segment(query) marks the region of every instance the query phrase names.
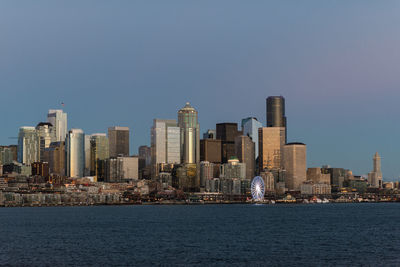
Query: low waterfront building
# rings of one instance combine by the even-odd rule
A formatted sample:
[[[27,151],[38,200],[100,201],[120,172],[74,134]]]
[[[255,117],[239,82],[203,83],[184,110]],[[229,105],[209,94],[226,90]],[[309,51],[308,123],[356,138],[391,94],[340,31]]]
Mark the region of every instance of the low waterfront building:
[[[329,184],[325,183],[316,182],[310,181],[305,181],[307,182],[303,182],[300,188],[301,194],[304,195],[327,195],[331,194],[331,187]]]
[[[221,192],[221,180],[218,178],[209,178],[211,179],[207,179],[206,182],[205,191],[211,193],[217,193]]]

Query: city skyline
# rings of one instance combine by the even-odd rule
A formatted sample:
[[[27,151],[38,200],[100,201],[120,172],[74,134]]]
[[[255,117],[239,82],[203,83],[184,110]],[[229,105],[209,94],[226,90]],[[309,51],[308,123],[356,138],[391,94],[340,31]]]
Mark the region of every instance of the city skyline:
[[[68,115],[69,128],[81,128],[87,133],[106,132],[107,126],[124,125],[132,129],[131,149],[136,155],[139,145],[150,145],[149,130],[154,118],[176,118],[176,113],[185,102],[190,102],[199,112],[200,134],[222,122],[240,122],[243,118],[254,117],[266,125],[265,98],[270,95],[283,95],[286,100],[286,115],[288,119],[288,142],[297,141],[307,144],[308,165],[312,167],[326,165],[351,169],[358,174],[367,174],[371,169],[371,158],[377,150],[382,157],[382,169],[385,179],[396,180],[400,173],[397,137],[400,127],[395,123],[399,112],[397,104],[399,79],[397,73],[399,58],[398,48],[400,41],[397,32],[399,3],[395,0],[382,3],[354,1],[340,4],[311,1],[289,5],[281,2],[258,3],[253,6],[231,3],[228,11],[223,2],[212,4],[206,1],[198,4],[153,6],[149,3],[123,3],[119,6],[90,7],[87,3],[65,3],[66,7],[78,7],[73,23],[67,11],[52,5],[34,5],[24,2],[33,12],[21,13],[7,1],[0,4],[0,22],[4,26],[0,68],[0,86],[4,102],[0,109],[3,115],[0,143],[4,145],[17,143],[7,137],[17,137],[19,127],[25,125],[35,126],[39,121],[45,121],[48,109],[63,109]],[[110,24],[108,19],[116,14],[121,19]],[[148,21],[149,15],[158,15],[158,20]],[[57,17],[57,27],[51,22]],[[238,22],[237,17],[246,18]]]
[[[109,136],[105,133],[88,133],[83,130],[79,129],[78,130],[82,132],[85,136],[90,138],[97,135],[103,135],[109,138]],[[261,128],[259,128],[262,133],[264,131],[261,129],[277,129],[278,131],[286,128],[272,127],[264,127],[268,123],[263,123]],[[161,119],[153,119],[153,124],[157,121],[167,122],[172,123],[173,121],[176,125],[178,120],[173,119],[169,120]],[[119,129],[128,130],[129,133],[129,127],[124,127],[114,126],[112,127],[107,127],[108,131],[108,134],[110,134],[110,129]],[[319,166],[310,166],[307,162],[306,166],[307,168],[311,168],[327,166],[334,167],[344,167],[342,166],[332,166],[328,164],[323,164]],[[134,151],[124,156],[139,156],[139,146],[137,151]],[[392,178],[383,176],[383,181],[396,181],[396,178]],[[19,131],[26,129],[35,129],[35,127],[25,126],[20,126]],[[369,179],[369,172],[365,173],[356,173]],[[150,139],[153,138],[153,130],[154,124],[149,133]],[[375,162],[375,158],[378,152],[374,152],[374,169],[376,164]],[[143,144],[140,146],[146,146],[151,147],[151,139],[149,144]],[[130,133],[127,140],[131,141],[133,139]],[[237,128],[231,128],[233,129],[242,130],[238,123]],[[201,130],[203,134],[211,130],[209,129],[205,131]],[[273,98],[276,96],[269,96],[265,99]],[[190,102],[186,102],[186,106],[190,106]],[[66,114],[68,113],[61,109],[59,110]],[[74,130],[78,129],[71,128],[69,131]],[[281,130],[284,132],[287,134],[287,130]],[[348,169],[353,171],[350,166]],[[279,97],[284,99],[283,95]],[[217,128],[218,124],[217,122],[215,129]],[[285,134],[281,134],[284,138]],[[291,144],[290,140],[287,144]],[[9,144],[12,145],[19,145],[17,144]],[[307,161],[309,156],[307,154]],[[43,124],[42,122],[37,125]],[[379,164],[379,171],[380,169],[380,163]],[[219,123],[220,125],[225,123]],[[231,125],[232,123],[226,123]],[[381,158],[379,157],[379,163]],[[283,111],[286,109],[284,107]],[[65,136],[68,137],[68,134]],[[48,111],[52,111],[51,109]],[[237,124],[237,123],[233,123],[233,124]],[[39,150],[39,146],[37,149]],[[199,135],[202,136],[202,134]],[[259,145],[255,144],[257,146]],[[39,159],[39,153],[38,156]]]

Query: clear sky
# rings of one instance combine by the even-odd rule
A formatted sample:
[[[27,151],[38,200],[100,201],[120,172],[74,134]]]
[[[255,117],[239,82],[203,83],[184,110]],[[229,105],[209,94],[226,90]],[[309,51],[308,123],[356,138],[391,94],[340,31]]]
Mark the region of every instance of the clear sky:
[[[0,5],[0,66],[1,118],[0,145],[15,143],[19,126],[33,126],[46,119],[47,109],[60,108],[63,101],[69,117],[69,127],[81,128],[88,134],[106,131],[108,126],[118,125],[131,127],[132,133],[132,149],[135,154],[139,145],[150,144],[150,129],[153,118],[177,119],[177,112],[188,100],[197,109],[202,132],[220,122],[239,122],[243,117],[254,116],[265,124],[265,98],[270,95],[283,95],[286,99],[286,110],[288,121],[288,140],[307,143],[308,167],[327,165],[352,169],[355,174],[365,174],[372,169],[372,157],[377,150],[381,155],[383,173],[386,180],[397,180],[400,175],[399,106],[400,89],[400,1],[340,0],[288,1],[182,0],[105,1],[97,0],[40,1],[1,0]]]

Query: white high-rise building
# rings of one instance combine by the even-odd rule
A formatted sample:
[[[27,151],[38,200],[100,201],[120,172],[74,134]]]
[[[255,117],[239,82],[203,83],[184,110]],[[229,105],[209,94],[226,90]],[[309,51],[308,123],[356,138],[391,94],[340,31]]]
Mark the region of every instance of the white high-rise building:
[[[50,109],[47,116],[48,122],[52,124],[55,132],[55,138],[54,142],[59,141],[65,141],[68,129],[67,124],[67,113],[64,113],[63,110],[54,110]]]
[[[176,120],[168,120],[154,119],[153,126],[151,129],[151,146],[152,160],[152,164],[157,164],[161,163],[174,164],[180,163],[180,158],[181,154],[180,147],[180,129],[177,125]]]
[[[68,134],[66,140],[65,148],[66,152],[66,175],[69,177],[83,177],[85,169],[85,136],[83,130],[79,129],[71,129]]]
[[[18,143],[18,149],[17,154],[19,162],[28,165],[30,165],[35,162],[39,161],[40,152],[39,143],[39,139],[35,127],[28,127],[27,126],[19,128]]]

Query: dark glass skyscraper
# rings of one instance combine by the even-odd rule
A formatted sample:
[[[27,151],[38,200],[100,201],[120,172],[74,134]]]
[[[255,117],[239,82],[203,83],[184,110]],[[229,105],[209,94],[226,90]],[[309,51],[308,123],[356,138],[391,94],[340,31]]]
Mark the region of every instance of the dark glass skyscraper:
[[[266,99],[267,113],[267,127],[286,127],[285,105],[285,101],[284,97],[280,96],[270,96]]]
[[[285,100],[283,96],[270,96],[266,99],[267,121],[267,127],[284,127],[285,129],[285,143],[287,143],[287,123],[285,113]]]

